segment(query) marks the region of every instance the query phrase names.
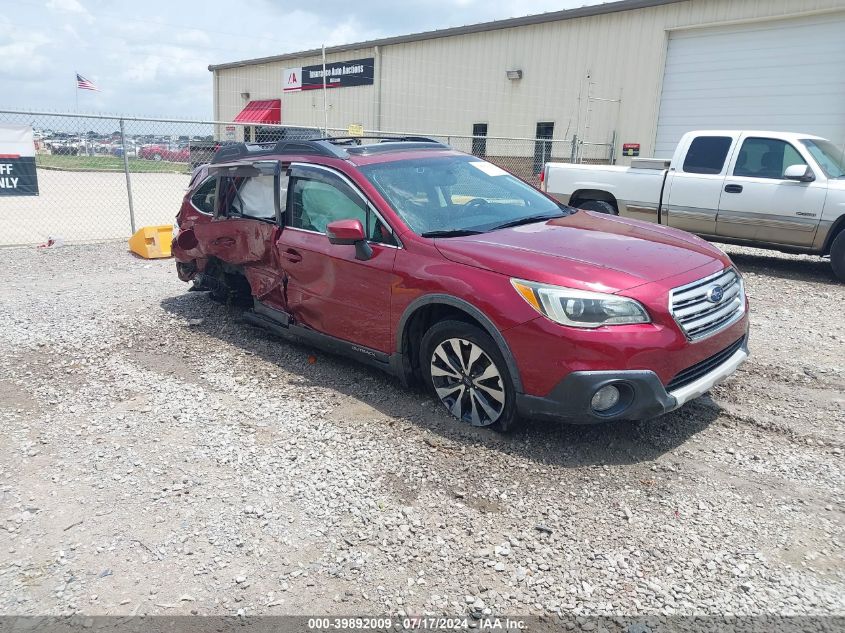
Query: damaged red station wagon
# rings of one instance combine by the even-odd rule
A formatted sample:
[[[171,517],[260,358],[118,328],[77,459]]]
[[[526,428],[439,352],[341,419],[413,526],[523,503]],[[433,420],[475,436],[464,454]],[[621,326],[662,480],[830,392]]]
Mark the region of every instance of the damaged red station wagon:
[[[178,230],[173,246],[180,278],[219,297],[244,297],[252,306],[244,318],[279,335],[353,357],[397,376],[403,383],[424,382],[454,417],[466,423],[507,431],[521,418],[549,418],[581,422],[646,419],[676,409],[730,375],[747,358],[748,308],[741,276],[721,250],[690,234],[663,226],[566,207],[493,164],[426,138],[348,140],[344,139],[281,141],[274,145],[233,144],[220,149],[210,165],[197,173],[177,216]]]

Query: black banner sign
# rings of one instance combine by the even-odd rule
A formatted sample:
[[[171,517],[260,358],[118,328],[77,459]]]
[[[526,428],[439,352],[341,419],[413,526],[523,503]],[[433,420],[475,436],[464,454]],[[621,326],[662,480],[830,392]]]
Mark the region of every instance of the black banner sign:
[[[38,191],[33,134],[31,126],[26,125],[2,123],[0,127],[0,196],[33,196],[38,195]]]
[[[38,196],[38,188],[35,158],[0,154],[0,196]]]
[[[325,67],[326,87],[331,88],[370,85],[374,84],[374,57],[340,62],[327,63]],[[320,64],[298,68],[290,68],[285,70],[284,83],[284,92],[319,89],[323,88],[323,66]]]

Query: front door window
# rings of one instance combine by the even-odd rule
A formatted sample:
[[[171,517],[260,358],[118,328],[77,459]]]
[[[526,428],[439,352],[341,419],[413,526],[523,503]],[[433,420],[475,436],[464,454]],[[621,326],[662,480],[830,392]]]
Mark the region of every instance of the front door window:
[[[312,174],[300,176],[295,179],[292,192],[290,213],[286,223],[289,227],[325,234],[328,223],[338,220],[355,219],[360,221],[369,239],[375,243],[396,244],[389,228],[383,223],[359,194],[338,178],[330,174],[316,172]]]
[[[733,172],[734,176],[775,179],[781,179],[787,167],[794,165],[806,165],[805,161],[794,147],[789,143],[779,139],[763,138],[752,137],[745,140],[742,145]]]

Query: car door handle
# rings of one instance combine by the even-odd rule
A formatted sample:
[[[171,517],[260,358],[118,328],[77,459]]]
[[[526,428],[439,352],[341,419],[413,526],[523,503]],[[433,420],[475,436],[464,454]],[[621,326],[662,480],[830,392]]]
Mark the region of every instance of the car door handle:
[[[741,193],[743,189],[742,185],[733,184],[729,184],[724,186],[724,191],[728,193]]]
[[[229,247],[234,245],[236,241],[234,238],[228,237],[220,237],[213,240],[212,244],[216,246]]]
[[[282,256],[287,260],[293,263],[299,263],[302,259],[301,254],[296,251],[292,249],[288,249],[282,252]]]

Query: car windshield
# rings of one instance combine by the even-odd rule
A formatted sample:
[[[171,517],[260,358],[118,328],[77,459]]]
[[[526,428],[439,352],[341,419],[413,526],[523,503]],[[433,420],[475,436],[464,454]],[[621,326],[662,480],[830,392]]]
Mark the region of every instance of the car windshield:
[[[495,229],[549,219],[567,214],[568,210],[542,194],[532,187],[493,164],[471,156],[439,156],[432,158],[406,160],[368,165],[361,168],[362,172],[414,232],[426,237],[446,237],[486,232]]]
[[[828,178],[841,178],[845,177],[845,152],[829,141],[818,139],[804,139],[801,141],[825,173]]]

